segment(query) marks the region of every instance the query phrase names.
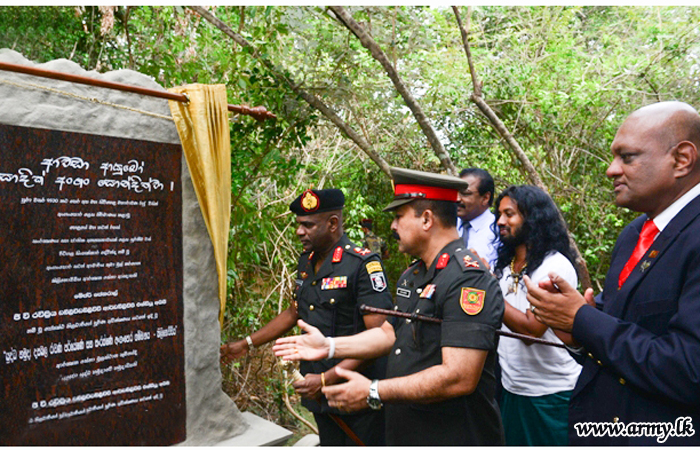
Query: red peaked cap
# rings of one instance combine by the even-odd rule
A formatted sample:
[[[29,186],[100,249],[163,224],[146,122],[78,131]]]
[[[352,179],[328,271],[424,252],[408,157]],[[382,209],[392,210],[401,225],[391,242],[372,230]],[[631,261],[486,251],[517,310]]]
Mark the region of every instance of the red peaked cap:
[[[405,204],[417,199],[439,200],[444,201],[455,202],[459,202],[459,191],[468,188],[468,183],[464,180],[460,178],[452,176],[419,171],[401,168],[391,167],[392,183],[394,187],[394,200],[382,211],[391,211]]]

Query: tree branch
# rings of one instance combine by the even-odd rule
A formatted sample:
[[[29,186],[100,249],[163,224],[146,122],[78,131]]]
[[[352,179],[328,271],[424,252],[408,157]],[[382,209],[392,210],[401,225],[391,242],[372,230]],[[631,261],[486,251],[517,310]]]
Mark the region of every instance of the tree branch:
[[[482,84],[478,80],[476,72],[474,67],[469,45],[468,42],[468,29],[470,26],[471,11],[469,10],[467,17],[467,23],[466,27],[463,26],[459,12],[458,7],[452,6],[459,27],[464,47],[466,54],[473,86],[473,91],[476,95],[481,96],[482,90]]]
[[[452,175],[456,176],[458,172],[453,163],[449,155],[440,141],[434,129],[423,112],[421,107],[412,95],[403,82],[389,59],[370,35],[364,29],[360,24],[356,22],[348,12],[343,7],[335,6],[331,6],[330,8],[341,22],[357,37],[365,48],[369,50],[372,56],[383,66],[389,77],[411,111],[431,146],[434,152],[441,162],[442,166]]]
[[[351,127],[340,118],[335,112],[319,99],[311,94],[300,88],[301,87],[288,77],[269,60],[261,56],[258,50],[244,38],[233,30],[226,24],[214,16],[211,12],[200,6],[188,6],[231,38],[239,45],[253,49],[253,57],[257,59],[269,70],[277,81],[285,84],[310,105],[318,110],[330,121],[335,125],[347,136],[379,166],[381,170],[391,177],[389,164],[376,152],[370,144],[366,141]]]
[[[534,166],[518,143],[502,121],[498,117],[491,107],[486,103],[482,97],[482,89],[483,83],[478,81],[474,67],[468,40],[468,34],[469,18],[471,15],[471,7],[468,8],[467,28],[463,26],[461,20],[458,7],[454,6],[452,7],[461,32],[463,44],[468,61],[474,88],[474,92],[470,95],[470,99],[488,119],[493,127],[507,144],[521,163],[531,183],[541,188],[549,195],[549,191],[538,174]],[[590,275],[588,271],[586,262],[582,257],[577,245],[569,231],[569,240],[575,255],[575,263],[581,284],[584,289],[592,286]],[[566,223],[560,211],[557,209],[561,220]]]

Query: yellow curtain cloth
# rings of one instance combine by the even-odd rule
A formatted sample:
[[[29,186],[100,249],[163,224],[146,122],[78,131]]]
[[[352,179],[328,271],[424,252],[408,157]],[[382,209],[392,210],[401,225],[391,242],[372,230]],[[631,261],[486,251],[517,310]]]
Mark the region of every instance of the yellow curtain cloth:
[[[191,101],[187,104],[175,101],[169,101],[170,109],[175,122],[203,216],[213,244],[219,282],[219,295],[220,305],[219,320],[222,325],[226,301],[227,259],[227,250],[230,221],[231,195],[231,165],[230,138],[225,84],[213,85],[194,84],[168,89],[172,93],[186,94]]]

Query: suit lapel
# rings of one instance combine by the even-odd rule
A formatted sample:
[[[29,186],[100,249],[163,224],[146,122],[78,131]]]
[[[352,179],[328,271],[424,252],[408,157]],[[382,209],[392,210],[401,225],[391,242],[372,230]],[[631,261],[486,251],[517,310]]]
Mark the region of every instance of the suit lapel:
[[[618,244],[619,246],[618,254],[611,262],[611,266],[606,276],[604,295],[603,311],[612,316],[619,317],[624,307],[624,301],[620,299],[625,298],[623,292],[629,288],[630,282],[629,278],[619,291],[618,288],[618,282],[619,276],[635,247],[638,240],[642,225],[647,219],[647,215],[642,215],[634,220],[620,235]]]
[[[655,266],[657,261],[661,259],[666,251],[679,235],[681,231],[691,223],[700,213],[700,197],[697,197],[682,209],[671,221],[664,229],[635,267],[617,294],[620,301],[615,302],[615,315],[612,310],[610,313],[616,317],[624,318],[628,307],[633,297],[633,292],[639,284]],[[637,238],[639,234],[637,231]]]

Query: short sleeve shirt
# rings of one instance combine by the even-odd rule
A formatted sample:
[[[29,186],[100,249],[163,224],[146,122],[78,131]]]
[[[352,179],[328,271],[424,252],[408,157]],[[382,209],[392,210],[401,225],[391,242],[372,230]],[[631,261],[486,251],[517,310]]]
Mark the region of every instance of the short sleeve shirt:
[[[463,248],[463,241],[459,239],[448,244],[428,267],[420,260],[410,265],[398,281],[396,291],[396,303],[398,311],[441,319],[443,323],[432,323],[414,319],[392,318],[396,340],[389,356],[387,377],[398,377],[413,374],[442,363],[442,347],[473,348],[488,351],[488,356],[478,386],[472,394],[426,405],[387,405],[387,444],[392,445],[503,445],[503,434],[500,416],[494,397],[496,380],[494,374],[498,341],[496,332],[501,326],[504,308],[504,301],[497,281],[474,254]],[[439,429],[421,430],[421,420],[431,414]],[[419,430],[415,435],[411,432],[391,433],[394,427]],[[453,420],[460,425],[452,425]]]
[[[575,362],[567,350],[551,346],[539,345],[529,345],[518,339],[507,338],[500,340],[498,351],[502,374],[502,382],[504,389],[514,394],[533,397],[573,390],[581,371],[581,366]],[[573,287],[577,286],[578,280],[575,268],[563,254],[554,251],[547,254],[540,265],[530,275],[532,282],[537,283],[548,278],[548,273],[556,272]],[[499,281],[505,299],[511,306],[524,313],[531,306],[526,296],[528,291],[521,278],[516,289],[510,268],[506,266]],[[540,338],[551,342],[562,343],[550,327]],[[503,331],[511,331],[504,323]]]

